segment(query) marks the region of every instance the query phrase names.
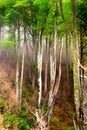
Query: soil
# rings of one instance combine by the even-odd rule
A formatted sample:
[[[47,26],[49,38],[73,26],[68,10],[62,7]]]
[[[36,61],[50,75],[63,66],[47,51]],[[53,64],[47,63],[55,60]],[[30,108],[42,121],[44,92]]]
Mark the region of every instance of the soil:
[[[5,62],[7,61],[2,61],[4,62],[0,61],[0,97],[1,97],[5,99],[7,99],[8,104],[11,106],[13,106],[16,101],[16,95],[14,89],[14,85],[13,87],[15,77],[13,76],[15,76],[15,72],[13,68],[7,63]]]

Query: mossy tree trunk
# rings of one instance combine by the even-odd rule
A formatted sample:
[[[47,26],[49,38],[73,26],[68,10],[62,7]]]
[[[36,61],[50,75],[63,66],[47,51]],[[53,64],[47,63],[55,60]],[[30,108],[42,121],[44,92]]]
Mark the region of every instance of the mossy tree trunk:
[[[82,95],[81,96],[81,91],[80,87],[81,89],[80,78],[80,72],[79,68],[80,68],[79,56],[78,41],[78,37],[76,29],[76,0],[71,0],[72,5],[72,9],[73,21],[73,32],[72,43],[72,47],[73,61],[73,76],[74,90],[74,100],[76,112],[77,119],[76,122],[76,130],[83,130],[83,126],[82,119],[81,117],[82,117],[81,113],[82,115],[81,101]]]

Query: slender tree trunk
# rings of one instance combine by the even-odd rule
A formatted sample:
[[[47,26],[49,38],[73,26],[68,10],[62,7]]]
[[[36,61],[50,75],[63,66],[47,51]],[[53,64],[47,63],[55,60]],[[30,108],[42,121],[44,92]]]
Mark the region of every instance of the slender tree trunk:
[[[20,108],[21,108],[21,104],[22,104],[23,74],[24,74],[24,56],[25,56],[25,45],[24,44],[23,55],[22,56],[21,80],[20,80]],[[25,43],[24,43],[25,44]]]
[[[35,84],[35,75],[33,75],[32,80],[32,86],[34,90]]]
[[[0,40],[2,36],[1,35],[1,29],[2,31],[1,27],[0,25]]]
[[[67,80],[69,84],[69,66],[68,61],[69,63],[69,56],[68,58],[69,54],[68,51],[69,47],[68,40],[68,35],[66,33],[66,63],[67,75]]]
[[[26,27],[24,27],[24,39],[23,50],[22,61],[21,74],[20,87],[20,107],[21,109],[22,99],[22,93],[23,85],[23,81],[24,69],[24,63],[25,53],[26,45],[25,47],[26,41]]]
[[[69,69],[72,69],[72,52],[71,54],[72,50],[72,37],[73,36],[69,35],[69,46],[70,44],[69,49],[69,53],[70,51],[69,56]]]
[[[38,83],[39,87],[38,98],[38,108],[39,108],[41,103],[42,89],[42,73],[41,75],[42,71],[42,63],[43,51],[43,47],[42,43],[43,45],[42,40],[42,35],[40,31],[39,36],[39,38],[38,51],[37,64],[38,62]]]
[[[81,65],[84,65],[83,60],[84,47],[83,38],[82,40],[83,36],[83,30],[81,25],[80,28],[80,59]],[[84,86],[84,68],[83,70],[80,66],[80,73],[81,77],[80,78],[81,86]]]
[[[17,51],[17,55],[16,68],[16,96],[18,102],[19,100],[19,53],[20,41],[20,26],[18,22],[18,40]]]
[[[45,66],[45,82],[44,91],[47,92],[47,84],[48,86],[47,82],[48,72],[48,67],[49,55],[49,40],[47,38],[46,43],[46,53]]]
[[[84,129],[82,130],[87,130],[87,78],[84,79],[84,83],[83,96],[83,112],[82,110],[83,117],[83,121],[82,124],[83,122],[83,127]],[[87,68],[84,72],[84,75],[87,75]]]
[[[16,96],[18,102],[19,100],[19,54],[17,54],[17,58],[16,69]]]
[[[33,34],[32,39],[33,44],[34,48],[34,50],[33,55],[34,55],[33,59],[35,64],[36,64],[37,53],[37,45],[35,37],[35,34]],[[35,70],[32,72],[32,84],[33,90],[35,86],[35,82],[36,72],[36,65],[35,65],[33,69]]]

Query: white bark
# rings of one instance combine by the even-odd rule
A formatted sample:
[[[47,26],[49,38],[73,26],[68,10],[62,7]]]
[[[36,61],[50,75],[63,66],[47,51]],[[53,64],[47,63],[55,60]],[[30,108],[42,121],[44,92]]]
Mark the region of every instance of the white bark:
[[[24,37],[23,50],[22,60],[21,73],[20,86],[20,108],[21,110],[22,98],[22,93],[23,85],[23,81],[24,69],[24,65],[25,55],[26,43],[26,27],[24,25]]]
[[[17,103],[19,100],[19,53],[17,54],[18,56],[17,57],[16,70],[16,93]]]
[[[48,86],[47,82],[48,72],[48,67],[49,55],[49,40],[47,40],[46,45],[46,53],[45,66],[45,83],[44,90],[46,93],[47,89],[47,84]]]
[[[34,66],[35,68],[34,67],[34,72],[31,73],[33,73],[32,76],[32,84],[33,90],[35,86],[35,82],[36,70],[36,66]],[[36,61],[36,46],[35,44],[34,53],[33,51],[34,57],[33,58],[35,63]],[[34,43],[33,42],[33,44],[34,44]]]
[[[26,47],[24,42],[23,56],[22,54],[22,61],[21,74],[20,87],[20,107],[21,109],[22,97],[22,93],[23,85],[23,81],[24,69],[24,63],[25,53],[25,49]]]
[[[47,122],[44,117],[42,113],[36,109],[36,112],[32,114],[36,117],[37,125],[36,130],[48,130],[47,126]]]
[[[40,107],[41,100],[42,92],[42,74],[41,76],[42,70],[42,64],[43,50],[43,43],[41,43],[42,42],[42,38],[40,32],[39,34],[39,40],[38,53],[37,61],[38,65],[38,83],[39,87],[38,98],[38,107]],[[41,41],[40,40],[41,37]],[[42,44],[42,46],[40,45]]]
[[[83,99],[83,111],[84,123],[83,121],[84,125],[83,123],[84,129],[85,130],[87,130],[87,78],[85,78],[84,81],[85,83],[84,84],[83,97],[84,101]],[[86,75],[87,75],[87,70],[83,73]]]
[[[68,54],[69,50],[68,38],[68,34],[66,34],[66,63],[67,75],[67,80],[69,84],[69,66],[68,62],[69,58],[69,52]]]
[[[45,82],[44,91],[47,92],[47,78],[48,70],[47,72],[48,68],[48,64],[46,62],[45,67]]]
[[[2,27],[0,25],[0,41],[2,37],[1,34],[2,28],[1,30]]]
[[[52,113],[53,109],[53,91],[56,78],[56,46],[57,42],[56,44],[57,40],[57,33],[55,29],[54,34],[54,46],[52,51],[52,49],[51,47],[50,54],[50,79],[51,77],[50,82],[50,89],[49,93],[48,106],[49,110],[48,115],[48,124],[49,124]]]
[[[20,26],[18,24],[18,35],[17,33],[18,37],[18,44],[16,49],[17,51],[17,57],[16,70],[16,93],[17,103],[19,100],[19,53],[20,41]]]
[[[54,98],[56,96],[59,88],[61,77],[61,71],[62,59],[62,54],[63,46],[64,42],[62,37],[62,42],[60,51],[59,58],[59,68],[58,79],[55,86],[53,96],[54,94]]]

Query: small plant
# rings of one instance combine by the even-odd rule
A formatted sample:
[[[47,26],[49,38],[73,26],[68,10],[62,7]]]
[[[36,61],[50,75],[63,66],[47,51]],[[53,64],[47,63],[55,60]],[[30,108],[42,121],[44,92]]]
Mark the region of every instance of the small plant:
[[[0,111],[3,115],[4,111],[5,113],[8,108],[8,104],[5,100],[0,98]]]
[[[18,120],[18,126],[20,130],[29,130],[30,128],[30,126],[27,118],[25,117],[19,117]]]
[[[31,130],[29,129],[36,126],[35,122],[36,124],[35,117],[34,116],[28,115],[26,109],[26,107],[23,103],[20,114],[19,115],[13,114],[12,114],[6,117],[5,118],[3,123],[4,127],[10,129],[8,130],[12,130],[14,128],[18,128],[20,130]]]
[[[13,125],[17,123],[17,116],[14,114],[13,114],[8,116],[4,119],[3,124],[4,126],[9,128],[13,128],[15,126]]]
[[[30,128],[28,117],[27,118],[26,106],[23,104],[21,108],[21,112],[18,118],[18,128],[21,130],[29,130]]]

